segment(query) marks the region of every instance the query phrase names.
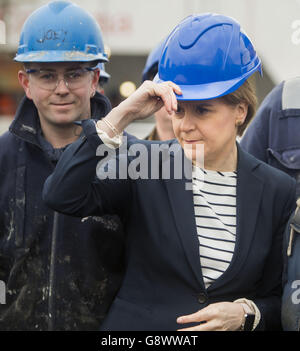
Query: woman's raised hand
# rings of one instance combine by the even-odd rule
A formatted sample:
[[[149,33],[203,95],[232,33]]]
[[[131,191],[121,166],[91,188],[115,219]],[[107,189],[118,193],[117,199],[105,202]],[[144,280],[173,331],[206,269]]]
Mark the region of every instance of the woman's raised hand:
[[[180,88],[175,84],[169,81],[162,83],[155,83],[151,81],[145,81],[135,92],[117,106],[111,110],[109,114],[105,117],[105,121],[109,121],[120,134],[129,124],[135,120],[147,118],[153,114],[164,106],[170,115],[177,110],[177,103],[176,94],[180,95],[182,94]],[[114,134],[110,128],[106,126],[104,122],[100,120],[97,122],[98,126],[108,133],[112,138]]]
[[[130,120],[131,121],[148,117],[160,109],[164,105],[168,113],[172,114],[173,112],[177,110],[177,103],[176,94],[181,95],[181,91],[179,87],[175,84],[169,81],[162,83],[155,83],[151,81],[145,81],[138,89],[118,106],[118,109],[121,109]]]

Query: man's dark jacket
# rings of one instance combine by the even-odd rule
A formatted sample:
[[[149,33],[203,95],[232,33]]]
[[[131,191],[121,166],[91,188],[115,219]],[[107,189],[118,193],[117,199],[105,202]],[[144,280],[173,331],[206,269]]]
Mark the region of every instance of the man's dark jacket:
[[[248,152],[257,158],[283,171],[293,177],[297,181],[296,195],[300,198],[300,139],[299,135],[300,125],[300,101],[299,97],[300,91],[300,77],[295,77],[284,81],[279,84],[269,93],[261,104],[253,120],[242,137],[240,145]]]
[[[31,100],[23,98],[9,131],[0,137],[0,279],[6,285],[6,303],[0,305],[0,330],[98,330],[103,319],[118,289],[122,276],[123,231],[118,217],[114,216],[76,218],[54,212],[43,203],[41,195],[44,182],[52,172],[59,157],[63,150],[52,148],[42,136],[37,110]],[[111,108],[109,101],[103,95],[97,94],[91,101],[93,119],[98,118],[107,114]]]

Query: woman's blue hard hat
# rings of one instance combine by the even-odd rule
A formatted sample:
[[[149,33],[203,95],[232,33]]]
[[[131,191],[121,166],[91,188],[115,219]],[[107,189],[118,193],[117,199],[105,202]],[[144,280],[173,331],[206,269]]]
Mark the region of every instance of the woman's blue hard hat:
[[[240,25],[237,21],[230,17],[211,13],[205,14],[193,15],[186,18],[180,23],[175,28],[168,37],[161,56],[158,69],[158,73],[155,79],[156,82],[172,81],[178,85],[182,91],[182,95],[177,96],[177,100],[203,100],[221,97],[234,91],[240,87],[254,72],[259,71],[262,75],[261,66],[261,60],[257,55],[253,46],[249,38],[241,29]]]

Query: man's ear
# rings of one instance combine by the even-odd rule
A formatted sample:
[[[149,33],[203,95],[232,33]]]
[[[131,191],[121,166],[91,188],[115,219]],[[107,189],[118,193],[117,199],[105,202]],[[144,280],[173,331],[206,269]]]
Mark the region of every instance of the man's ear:
[[[97,88],[100,76],[100,69],[96,69],[94,72],[92,84],[93,90],[96,90]]]
[[[29,85],[29,79],[27,73],[22,70],[21,69],[18,73],[18,78],[19,82],[23,88],[27,97],[27,98],[32,100],[32,98]]]

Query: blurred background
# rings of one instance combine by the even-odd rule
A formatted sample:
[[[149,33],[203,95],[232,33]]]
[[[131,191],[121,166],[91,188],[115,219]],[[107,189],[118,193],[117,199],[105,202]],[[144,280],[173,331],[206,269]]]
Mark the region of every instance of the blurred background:
[[[105,67],[111,78],[108,83],[104,86],[105,92],[114,106],[134,91],[141,83],[142,73],[148,54],[182,19],[193,13],[214,12],[231,16],[238,20],[251,39],[259,55],[262,59],[264,76],[262,80],[258,74],[254,77],[258,95],[259,103],[274,86],[283,80],[300,75],[300,0],[150,0],[94,0],[72,1],[87,10],[93,15],[101,26],[109,62]],[[0,134],[7,129],[15,113],[18,103],[23,95],[23,91],[17,80],[17,73],[21,66],[13,61],[17,48],[22,25],[30,13],[49,1],[39,0],[0,0]],[[129,131],[140,137],[146,136],[153,126],[153,119],[149,118],[147,122],[133,124]]]

